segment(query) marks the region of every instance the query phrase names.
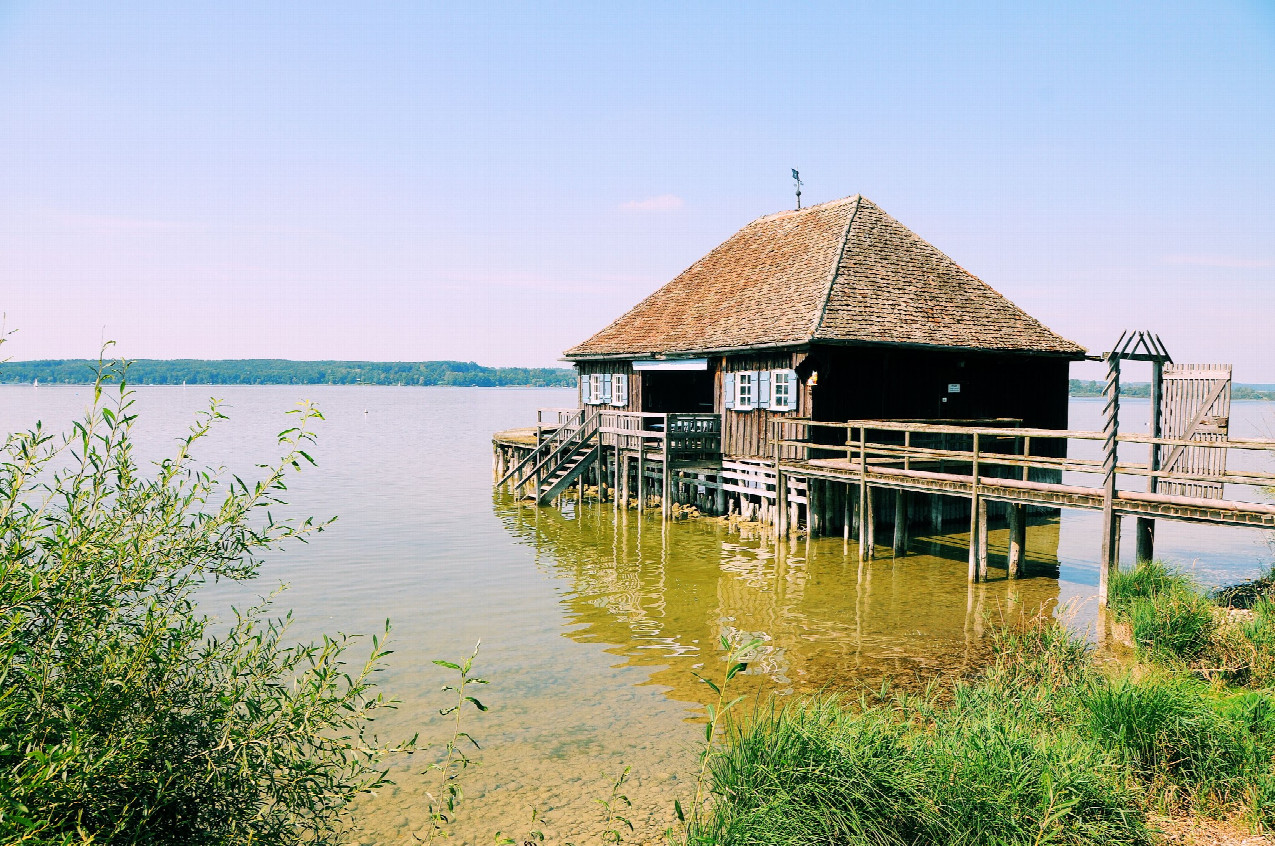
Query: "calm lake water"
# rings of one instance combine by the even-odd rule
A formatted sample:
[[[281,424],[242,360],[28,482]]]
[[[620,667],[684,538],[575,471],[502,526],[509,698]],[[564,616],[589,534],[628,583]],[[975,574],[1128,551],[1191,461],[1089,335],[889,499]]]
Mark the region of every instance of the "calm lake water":
[[[764,694],[877,686],[888,676],[901,683],[978,667],[985,619],[1020,609],[1066,606],[1075,627],[1091,623],[1097,582],[1098,516],[1066,511],[1060,521],[1028,528],[1029,577],[1011,584],[1003,580],[1004,531],[992,531],[993,581],[972,588],[965,583],[965,537],[918,538],[909,555],[894,560],[887,551],[864,567],[839,539],[775,542],[730,531],[716,520],[670,524],[586,502],[557,509],[528,507],[491,488],[491,432],[532,423],[536,407],[570,405],[572,390],[333,387],[139,388],[139,456],[147,461],[164,456],[212,394],[225,399],[229,418],[196,456],[203,462],[246,475],[275,454],[275,434],[290,424],[283,413],[302,398],[315,400],[325,414],[312,467],[290,484],[293,514],[340,517],[334,527],[311,543],[271,557],[256,583],[215,585],[203,599],[214,614],[287,583],[277,607],[294,609],[298,640],[331,631],[373,632],[392,618],[394,650],[380,681],[403,705],[381,728],[382,736],[443,739],[440,686],[448,680],[431,659],[463,657],[482,638],[478,668],[492,683],[480,693],[492,711],[472,717],[467,728],[482,744],[481,767],[466,774],[466,797],[457,824],[458,842],[491,843],[496,830],[521,836],[535,808],[551,840],[593,841],[604,815],[597,801],[627,765],[637,842],[654,837],[671,822],[672,798],[692,794],[695,752],[707,690],[692,673],[723,670],[718,638],[763,637],[766,646],[739,686],[741,692]],[[1273,557],[1260,532],[1160,523],[1156,551],[1214,586],[1257,575]],[[364,843],[406,843],[426,826],[425,792],[436,780],[422,775],[430,756],[418,753],[395,770],[399,784],[366,803]],[[0,386],[0,425],[8,432],[35,424],[63,429],[92,399],[88,388]],[[1275,406],[1261,403],[1234,403],[1232,431],[1236,436],[1268,436],[1275,427]],[[1072,428],[1099,429],[1101,401],[1073,400]],[[1147,417],[1145,400],[1125,402],[1127,430]],[[1132,554],[1131,527],[1122,547]]]

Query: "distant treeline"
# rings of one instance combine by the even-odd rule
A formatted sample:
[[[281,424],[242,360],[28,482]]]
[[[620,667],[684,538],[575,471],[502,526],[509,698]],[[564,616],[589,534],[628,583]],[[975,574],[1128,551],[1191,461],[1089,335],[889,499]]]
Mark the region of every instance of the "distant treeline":
[[[1275,392],[1270,385],[1255,385],[1233,384],[1232,389],[1232,400],[1266,400],[1275,401]],[[1074,397],[1099,397],[1103,396],[1104,382],[1071,379],[1070,384],[1070,395]],[[1120,395],[1127,397],[1150,398],[1150,383],[1130,383],[1122,382],[1120,386]]]
[[[253,385],[290,384],[456,386],[502,387],[507,386],[555,387],[576,385],[574,370],[558,368],[514,368],[481,366],[472,362],[444,361],[412,362],[304,361],[270,359],[218,360],[157,360],[139,359],[131,363],[128,372],[128,382],[139,385],[179,385],[184,384]],[[0,383],[17,384],[91,384],[94,380],[96,361],[76,360],[13,361],[0,363]]]

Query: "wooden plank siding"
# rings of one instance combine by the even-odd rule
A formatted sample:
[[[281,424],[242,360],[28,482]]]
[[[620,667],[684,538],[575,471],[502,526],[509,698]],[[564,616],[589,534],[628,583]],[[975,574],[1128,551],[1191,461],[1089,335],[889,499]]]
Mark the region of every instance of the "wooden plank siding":
[[[724,408],[723,373],[756,370],[795,369],[806,354],[789,351],[766,351],[758,353],[715,357],[709,361],[714,370],[714,408],[723,413],[722,450],[726,458],[758,458],[773,461],[775,456],[771,441],[771,421],[788,417],[808,416],[811,407],[809,386],[799,380],[797,409],[789,412],[776,412],[766,409],[739,411]],[[796,448],[785,448],[784,458],[798,458]]]
[[[610,374],[620,373],[629,375],[628,402],[623,406],[604,405],[588,407],[634,412],[642,412],[641,374],[633,371],[632,362],[620,360],[582,361],[576,362],[577,375],[590,375],[595,373]],[[577,400],[580,407],[584,407],[583,396],[580,395],[580,388],[578,383],[577,388]]]

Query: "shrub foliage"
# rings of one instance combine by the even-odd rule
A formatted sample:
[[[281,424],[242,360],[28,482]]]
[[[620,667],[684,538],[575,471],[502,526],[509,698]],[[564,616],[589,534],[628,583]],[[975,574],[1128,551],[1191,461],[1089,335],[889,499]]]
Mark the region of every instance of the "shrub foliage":
[[[223,415],[215,403],[196,420],[172,457],[143,472],[132,452],[135,412],[122,365],[103,364],[90,408],[69,434],[54,436],[39,427],[7,438],[0,466],[0,842],[191,844],[333,842],[348,825],[350,801],[386,782],[381,762],[392,751],[368,733],[375,712],[393,705],[371,683],[385,650],[373,637],[368,661],[346,666],[347,635],[299,645],[287,642],[288,618],[271,618],[269,599],[218,623],[201,614],[195,603],[200,586],[214,579],[252,579],[264,553],[322,530],[325,523],[274,517],[289,475],[306,464],[318,410],[302,405],[279,439],[281,458],[252,482],[198,467],[191,454]]]

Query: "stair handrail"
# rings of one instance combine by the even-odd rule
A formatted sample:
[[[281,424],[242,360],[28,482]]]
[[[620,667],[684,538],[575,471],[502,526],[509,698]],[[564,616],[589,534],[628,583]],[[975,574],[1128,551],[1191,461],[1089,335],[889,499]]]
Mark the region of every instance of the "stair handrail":
[[[595,411],[584,419],[577,429],[565,438],[560,445],[534,466],[531,470],[526,472],[515,484],[515,488],[520,488],[524,485],[545,466],[556,459],[581,433],[585,433],[580,442],[580,446],[597,432],[597,421],[598,413]]]
[[[595,411],[583,420],[575,429],[564,437],[560,444],[521,477],[514,485],[519,488],[526,484],[531,478],[539,473],[544,467],[556,461],[561,464],[561,454],[570,447],[572,452],[598,432],[597,415]],[[573,446],[573,442],[580,437],[579,443]]]
[[[546,437],[496,483],[496,488],[504,484],[534,458],[548,445],[560,437],[564,430],[572,426],[582,426],[584,409],[580,409],[575,415],[570,416]],[[578,424],[575,420],[576,416],[581,418]]]
[[[545,504],[546,499],[556,486],[564,484],[564,479],[571,478],[571,473],[580,468],[576,466],[567,471],[561,478],[554,480],[553,474],[537,487],[536,498],[538,504]],[[600,432],[596,429],[580,441],[578,449],[586,447],[592,442],[596,440],[597,442],[581,460],[583,461],[598,450],[600,446]],[[565,464],[565,460],[555,467],[554,473]]]

